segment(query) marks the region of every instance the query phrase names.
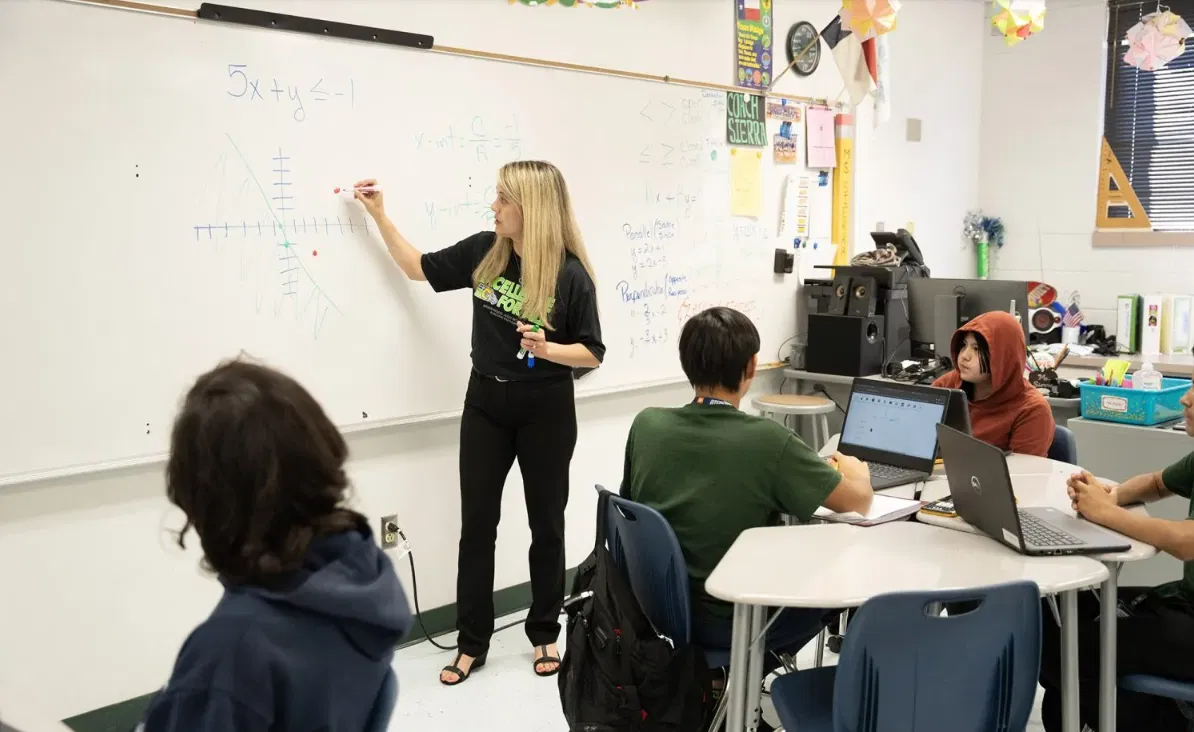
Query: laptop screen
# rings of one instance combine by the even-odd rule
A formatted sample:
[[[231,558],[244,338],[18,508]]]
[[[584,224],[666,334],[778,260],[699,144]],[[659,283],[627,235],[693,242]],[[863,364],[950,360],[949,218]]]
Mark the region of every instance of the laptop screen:
[[[935,456],[937,441],[936,425],[943,420],[947,403],[940,390],[895,387],[878,382],[871,385],[856,384],[852,391],[840,441],[843,446],[908,457],[918,461],[932,461]],[[854,451],[842,450],[848,454]]]

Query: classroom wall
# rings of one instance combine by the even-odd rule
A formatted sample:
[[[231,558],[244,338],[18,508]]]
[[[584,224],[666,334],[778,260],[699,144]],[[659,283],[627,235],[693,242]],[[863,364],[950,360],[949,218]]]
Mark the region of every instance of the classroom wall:
[[[1194,249],[1173,247],[1149,249],[1092,249],[1090,240],[1094,227],[1104,104],[1107,11],[1102,0],[1065,0],[1050,4],[1045,31],[1009,49],[998,36],[984,39],[982,98],[982,138],[979,201],[986,214],[1003,217],[1008,241],[993,263],[993,275],[1001,278],[1040,280],[1055,286],[1063,299],[1077,291],[1088,322],[1106,325],[1110,334],[1115,332],[1114,306],[1118,293],[1190,290],[1187,274],[1194,265]]]
[[[179,644],[219,597],[218,584],[198,571],[195,542],[186,553],[173,546],[167,531],[181,522],[164,500],[160,467],[0,490],[0,687],[20,689],[50,714],[66,717],[150,692],[166,678]],[[860,116],[857,159],[855,232],[863,234],[881,220],[891,229],[911,221],[936,274],[963,276],[967,258],[954,242],[962,214],[977,203],[983,5],[948,0],[906,2],[892,44],[894,94],[892,120],[873,131],[868,101]],[[511,7],[501,0],[402,2],[299,0],[243,2],[239,4],[435,34],[437,43],[722,82],[730,81],[734,48],[731,0],[649,0],[637,12]],[[458,423],[449,421],[352,436],[352,472],[359,508],[374,518],[394,510],[414,545],[424,609],[453,602],[458,513],[456,480]],[[575,566],[591,548],[595,481],[617,486],[626,431],[634,415],[645,406],[683,404],[690,392],[678,386],[609,396],[583,402],[568,522],[568,563]],[[526,582],[527,531],[519,477],[514,474],[507,488],[498,546],[497,587]],[[841,5],[835,0],[776,0],[776,26],[783,31],[800,18],[823,26]],[[779,85],[791,93],[837,96],[842,85],[829,56],[808,80],[789,74]],[[904,143],[904,119],[923,119],[923,142]],[[760,382],[761,389],[774,389],[774,373]],[[446,242],[419,242],[427,248]]]

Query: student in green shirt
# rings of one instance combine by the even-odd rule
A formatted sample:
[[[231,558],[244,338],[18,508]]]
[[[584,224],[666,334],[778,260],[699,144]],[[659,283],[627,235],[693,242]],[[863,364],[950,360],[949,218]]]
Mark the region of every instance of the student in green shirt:
[[[621,495],[658,510],[672,526],[687,562],[693,596],[693,639],[699,646],[728,649],[731,640],[732,606],[705,594],[705,581],[742,530],[776,524],[783,513],[807,522],[820,505],[839,512],[868,510],[873,494],[867,467],[855,458],[837,454],[827,462],[788,429],[773,421],[738,411],[755,375],[760,341],[757,329],[745,314],[720,306],[701,312],[684,324],[679,343],[681,365],[696,394],[693,402],[680,408],[649,408],[637,416],[628,435]],[[768,635],[770,649],[794,653],[823,628],[829,610],[787,610]],[[802,572],[799,558],[777,556],[774,571]]]
[[[1194,494],[1194,452],[1162,471],[1141,474],[1117,485],[1102,483],[1086,470],[1072,476],[1067,483],[1073,507],[1082,517],[1131,538],[1150,545],[1185,562],[1182,579],[1152,588],[1121,588],[1117,627],[1117,674],[1148,674],[1194,683],[1194,500],[1190,501],[1187,520],[1173,521],[1132,513],[1124,507],[1177,495],[1190,500]],[[1079,599],[1079,672],[1081,684],[1080,705],[1082,723],[1098,732],[1099,602],[1093,594],[1083,593]],[[1156,732],[1186,732],[1188,724],[1175,702],[1163,698],[1121,691],[1118,695],[1117,729]],[[1060,730],[1060,641],[1058,628],[1046,612],[1040,680],[1045,692],[1041,718],[1047,731]],[[1194,387],[1183,396],[1187,434],[1194,436]]]

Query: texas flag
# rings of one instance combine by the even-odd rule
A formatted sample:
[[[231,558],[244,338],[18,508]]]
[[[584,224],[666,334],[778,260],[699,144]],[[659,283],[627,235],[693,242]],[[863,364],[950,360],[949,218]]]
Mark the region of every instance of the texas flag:
[[[742,19],[750,21],[762,21],[761,4],[762,0],[739,0],[742,4]]]

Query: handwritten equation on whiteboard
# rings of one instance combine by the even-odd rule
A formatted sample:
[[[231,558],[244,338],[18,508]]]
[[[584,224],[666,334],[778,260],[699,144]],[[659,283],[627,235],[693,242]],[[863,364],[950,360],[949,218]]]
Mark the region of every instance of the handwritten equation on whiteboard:
[[[413,155],[428,169],[444,169],[454,165],[468,172],[454,177],[459,185],[458,192],[437,195],[424,201],[424,211],[430,229],[462,219],[480,226],[491,226],[494,216],[491,206],[496,198],[496,169],[502,165],[522,158],[522,141],[517,116],[474,115],[465,122],[455,122],[436,126],[413,133],[411,140]]]
[[[463,153],[467,157],[473,157],[476,163],[505,162],[520,159],[522,139],[519,132],[517,116],[511,115],[505,119],[487,119],[482,115],[474,115],[467,125],[452,124],[413,134],[415,151],[430,153],[439,152],[457,154]]]
[[[751,224],[681,226],[682,219],[664,218],[672,206],[658,206],[661,217],[622,224],[621,231],[629,266],[629,276],[615,285],[617,302],[630,323],[628,350],[630,357],[676,342],[682,327],[691,317],[708,308],[718,306],[731,307],[750,316],[757,309],[757,300],[749,294],[751,275],[767,264],[766,244],[771,235],[767,227]]]
[[[247,64],[227,64],[228,85],[226,91],[228,96],[258,105],[278,107],[289,113],[294,122],[304,122],[308,115],[306,104],[337,103],[346,105],[350,108],[355,107],[355,81],[351,78],[339,80],[323,78],[296,80],[261,75],[258,71]]]

